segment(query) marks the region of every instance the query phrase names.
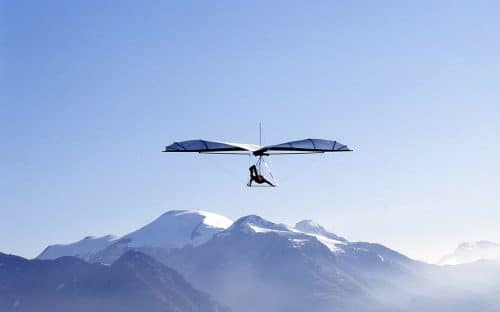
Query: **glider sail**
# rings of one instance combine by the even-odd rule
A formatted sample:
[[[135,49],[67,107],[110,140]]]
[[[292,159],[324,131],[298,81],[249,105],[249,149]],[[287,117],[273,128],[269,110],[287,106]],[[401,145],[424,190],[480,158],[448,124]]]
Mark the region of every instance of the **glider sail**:
[[[298,154],[322,153],[329,152],[340,152],[353,151],[345,145],[333,140],[317,139],[307,139],[287,142],[275,145],[271,145],[262,147],[258,145],[251,144],[233,143],[215,141],[199,140],[191,140],[176,142],[170,145],[166,146],[164,152],[193,152],[204,153],[227,154],[246,154],[251,153],[255,156]]]
[[[331,140],[319,139],[305,139],[303,140],[293,141],[275,145],[266,146],[259,149],[252,153],[257,156],[263,155],[292,154],[313,153],[336,152],[340,152],[353,151],[346,146],[336,141]]]
[[[187,141],[175,142],[172,144],[167,146],[163,152],[187,152],[210,153],[240,153],[245,152],[245,153],[257,151],[261,146],[249,144],[231,143],[214,141],[198,140],[189,140]]]
[[[204,140],[198,139],[176,142],[166,146],[164,152],[193,152],[207,154],[228,154],[245,155],[249,157],[249,160],[257,159],[257,162],[249,168],[250,172],[250,180],[247,185],[250,186],[278,186],[265,160],[266,156],[277,155],[309,154],[331,152],[348,152],[353,151],[345,145],[334,140],[318,139],[309,139],[286,142],[280,144],[264,146],[251,144],[234,143]],[[255,181],[255,185],[251,184]]]

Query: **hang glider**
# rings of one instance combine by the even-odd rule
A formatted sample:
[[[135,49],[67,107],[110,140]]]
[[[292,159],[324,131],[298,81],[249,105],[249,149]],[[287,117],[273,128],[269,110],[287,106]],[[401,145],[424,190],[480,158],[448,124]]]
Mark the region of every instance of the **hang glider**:
[[[249,168],[250,174],[250,179],[247,185],[252,187],[254,182],[259,186],[277,186],[276,181],[272,174],[269,166],[266,162],[264,158],[274,155],[311,154],[317,153],[338,152],[348,152],[353,151],[345,145],[334,140],[318,139],[308,139],[286,142],[280,144],[264,146],[252,144],[234,143],[196,139],[184,141],[175,142],[165,147],[164,152],[176,152],[185,153],[187,152],[209,154],[225,154],[246,155],[255,157],[258,160]]]
[[[305,140],[292,141],[274,145],[263,146],[252,144],[233,143],[202,140],[192,140],[177,142],[167,146],[163,152],[196,152],[201,153],[240,154],[251,154],[255,156],[266,156],[275,155],[298,154],[320,153],[331,152],[340,152],[353,151],[345,145],[333,140],[317,139],[303,139]]]

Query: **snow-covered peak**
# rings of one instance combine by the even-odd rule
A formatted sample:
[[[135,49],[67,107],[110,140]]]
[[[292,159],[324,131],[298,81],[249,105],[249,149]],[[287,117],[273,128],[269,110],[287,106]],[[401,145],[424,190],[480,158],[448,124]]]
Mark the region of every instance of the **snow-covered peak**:
[[[231,232],[256,233],[269,232],[289,232],[292,230],[283,224],[277,224],[270,221],[266,220],[259,216],[255,215],[249,215],[240,218],[236,221],[228,228],[226,232],[230,233]]]
[[[76,256],[83,259],[88,260],[88,258],[97,252],[105,248],[114,242],[118,237],[111,235],[107,235],[102,237],[98,237],[88,236],[81,240],[74,243],[68,244],[61,244],[51,245],[46,248],[37,258],[46,260],[51,259],[55,259],[64,256]]]
[[[320,235],[325,237],[331,239],[344,242],[348,242],[345,238],[338,236],[335,234],[330,232],[318,223],[311,220],[303,220],[295,224],[294,228],[299,231],[304,233],[311,234]]]
[[[324,229],[321,225],[314,221],[309,219],[308,219],[297,222],[295,227],[299,229],[301,228],[305,230],[318,231],[324,230]]]
[[[274,233],[288,238],[288,240],[293,247],[298,248],[306,246],[308,242],[318,241],[325,246],[332,252],[342,252],[341,246],[345,244],[345,240],[339,240],[336,235],[328,232],[318,225],[323,231],[319,231],[317,227],[314,228],[318,231],[312,231],[306,227],[306,223],[302,223],[303,227],[299,226],[299,228],[303,228],[305,231],[290,227],[284,224],[279,224],[266,220],[259,216],[255,215],[250,215],[241,218],[234,222],[232,226],[225,231],[218,234],[224,236],[241,233],[244,234],[251,234]]]
[[[482,240],[483,241],[469,242],[465,242],[458,245],[454,252],[441,258],[438,264],[443,265],[452,265],[468,263],[474,262],[480,260],[493,260],[500,261],[500,244],[488,241]]]
[[[227,228],[232,224],[231,220],[223,216],[217,214],[199,210],[174,210],[165,213],[149,224],[136,231],[124,236],[123,239],[127,242],[130,247],[149,247],[180,248],[188,245],[195,246],[200,245],[208,240],[215,234]]]
[[[233,221],[224,216],[214,213],[201,210],[172,210],[165,213],[157,219],[165,217],[176,217],[180,218],[185,217],[195,217],[193,218],[202,217],[203,219],[203,223],[208,226],[225,229],[229,227],[233,222]]]

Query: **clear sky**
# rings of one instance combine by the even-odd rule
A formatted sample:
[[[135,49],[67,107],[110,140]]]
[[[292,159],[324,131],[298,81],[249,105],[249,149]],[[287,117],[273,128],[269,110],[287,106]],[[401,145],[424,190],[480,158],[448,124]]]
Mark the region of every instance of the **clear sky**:
[[[0,97],[0,251],[33,258],[48,244],[73,242],[87,235],[123,234],[142,226],[169,209],[203,209],[234,218],[255,213],[276,222],[293,223],[305,218],[313,219],[348,239],[378,242],[415,258],[432,261],[455,248],[459,242],[485,239],[500,242],[500,87],[500,3],[492,1],[250,1],[0,1]],[[353,153],[272,158],[273,171],[280,183],[279,189],[246,188],[249,160],[244,157],[161,154],[163,147],[175,140],[197,138],[258,143],[258,121],[263,123],[264,144],[311,137],[336,139],[354,149]]]

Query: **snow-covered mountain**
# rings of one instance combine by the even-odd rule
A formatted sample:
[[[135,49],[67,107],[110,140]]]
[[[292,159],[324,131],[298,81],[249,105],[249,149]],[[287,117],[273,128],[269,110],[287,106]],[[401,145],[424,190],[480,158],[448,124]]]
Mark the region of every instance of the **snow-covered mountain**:
[[[292,226],[273,222],[256,215],[243,216],[234,222],[222,216],[202,211],[169,211],[147,225],[118,239],[112,238],[105,240],[100,246],[94,245],[82,251],[80,242],[57,249],[50,247],[39,257],[72,254],[91,262],[112,264],[130,251],[143,253],[178,271],[197,288],[207,292],[236,311],[246,312],[255,311],[267,312],[276,311],[446,311],[493,311],[500,303],[497,299],[497,286],[500,279],[500,266],[490,263],[478,265],[437,266],[415,261],[380,244],[361,242],[352,242],[327,230],[311,220],[303,220]],[[486,271],[491,278],[486,281],[483,277]],[[100,239],[87,239],[91,242]]]
[[[341,311],[348,305],[350,310],[366,310],[369,306],[376,310],[382,307],[375,296],[368,292],[367,288],[376,285],[388,285],[394,277],[407,271],[403,264],[410,265],[414,262],[406,257],[380,245],[365,243],[351,243],[328,231],[311,221],[302,221],[293,227],[269,221],[255,215],[241,217],[229,227],[198,247],[180,249],[159,258],[163,262],[179,271],[197,287],[211,293],[217,299],[226,303],[236,311],[303,311],[309,309],[316,311]]]
[[[441,258],[438,264],[443,265],[453,265],[469,263],[474,262],[480,260],[489,260],[500,261],[500,244],[488,241],[483,240],[481,241],[460,243],[454,252]]]
[[[364,243],[350,242],[344,238],[330,232],[317,223],[311,220],[303,220],[292,226],[272,222],[255,215],[244,216],[233,223],[230,219],[214,213],[198,210],[172,210],[163,214],[152,222],[137,230],[118,238],[110,235],[102,237],[87,237],[75,243],[63,245],[52,245],[48,247],[39,255],[37,259],[53,259],[63,256],[75,256],[90,262],[100,262],[109,264],[113,262],[129,250],[139,250],[151,255],[167,254],[173,249],[183,248],[187,246],[194,247],[200,246],[215,237],[219,237],[241,233],[247,234],[266,233],[272,233],[285,238],[291,248],[302,248],[312,244],[325,246],[332,254],[347,253],[362,253],[372,255],[376,261],[385,261],[383,253],[401,255],[386,248],[380,245]],[[376,252],[369,251],[370,249],[380,249]]]
[[[257,232],[272,232],[289,237],[289,241],[296,247],[303,245],[308,240],[314,239],[319,241],[333,252],[342,252],[341,246],[347,243],[346,239],[329,232],[325,228],[311,220],[304,220],[299,222],[293,227],[282,224],[276,224],[257,216],[247,216],[240,219],[234,224],[230,219],[217,214],[199,210],[173,210],[165,213],[152,222],[137,230],[119,238],[115,236],[109,235],[102,237],[87,237],[75,243],[52,245],[48,247],[39,255],[37,259],[53,259],[63,256],[75,256],[88,261],[102,261],[111,263],[127,250],[132,249],[143,249],[160,248],[164,250],[189,246],[195,247],[206,242],[216,234],[225,235],[230,232],[236,231]]]
[[[107,235],[102,237],[96,237],[88,236],[81,240],[74,243],[68,244],[60,244],[48,246],[37,258],[45,260],[50,259],[55,259],[64,256],[75,256],[79,258],[83,259],[87,261],[95,255],[98,251],[102,250],[112,244],[118,238],[112,235]]]
[[[71,244],[63,245],[52,245],[46,248],[38,257],[38,259],[54,259],[63,256],[76,256],[88,261],[99,257],[99,253],[109,247],[115,251],[120,250],[124,251],[130,248],[162,248],[166,249],[177,248],[181,248],[185,246],[196,246],[205,242],[210,239],[213,235],[229,227],[233,222],[229,219],[217,214],[204,211],[191,211],[173,210],[165,213],[149,224],[137,230],[119,238],[110,235],[97,238],[87,237],[80,241]],[[113,260],[119,257],[124,252],[118,252]]]

